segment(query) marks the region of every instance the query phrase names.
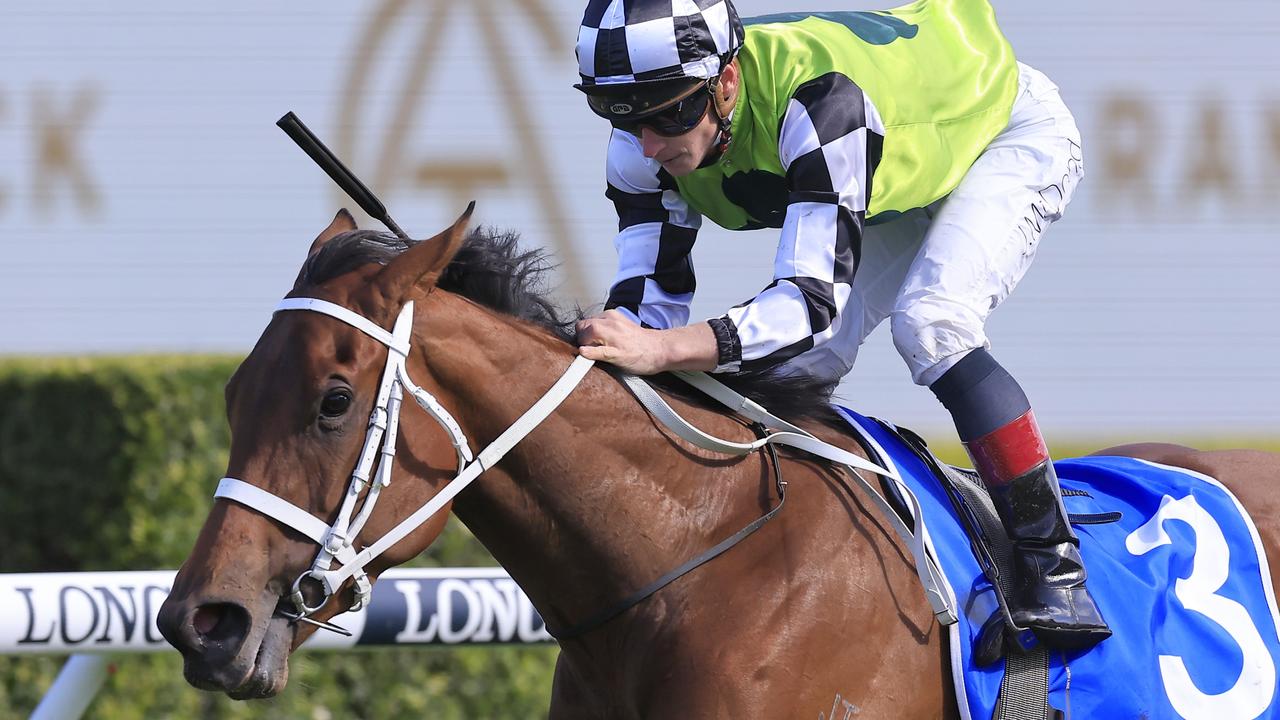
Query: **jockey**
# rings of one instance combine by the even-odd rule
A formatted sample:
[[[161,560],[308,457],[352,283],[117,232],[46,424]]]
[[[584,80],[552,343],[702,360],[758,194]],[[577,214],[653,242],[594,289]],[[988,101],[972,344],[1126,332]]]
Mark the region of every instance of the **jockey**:
[[[1046,447],[1025,393],[989,351],[984,322],[1026,273],[1045,228],[1060,217],[1083,173],[1079,132],[1057,89],[1043,74],[1016,61],[985,0],[924,0],[887,12],[790,13],[740,20],[730,0],[590,0],[578,36],[579,85],[591,109],[614,126],[607,153],[607,195],[617,209],[619,267],[603,313],[578,323],[580,354],[640,375],[680,369],[722,373],[767,367],[836,381],[851,369],[861,341],[887,316],[895,345],[917,384],[928,386],[948,410],[1014,544],[1018,588],[1009,599],[1014,621],[1054,648],[1084,648],[1111,635],[1085,586],[1086,574]],[[719,317],[688,325],[695,280],[690,253],[703,216],[728,229],[780,228],[773,283]],[[1002,638],[1004,625],[997,614],[984,629],[984,636]]]

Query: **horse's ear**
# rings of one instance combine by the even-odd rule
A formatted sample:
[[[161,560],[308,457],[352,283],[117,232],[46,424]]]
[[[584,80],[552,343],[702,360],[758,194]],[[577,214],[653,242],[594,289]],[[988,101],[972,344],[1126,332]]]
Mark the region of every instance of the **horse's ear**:
[[[333,238],[342,233],[357,230],[355,218],[344,208],[338,211],[328,227],[319,234],[313,242],[308,252],[308,261],[317,253]],[[299,289],[302,285],[304,277],[307,271],[308,262],[304,262],[294,283],[294,289]]]
[[[415,288],[429,288],[435,285],[442,271],[451,261],[465,240],[468,221],[476,204],[472,201],[464,212],[451,227],[431,239],[419,242],[387,265],[380,273],[377,281],[388,297],[403,299]]]
[[[356,219],[343,207],[336,214],[329,226],[322,231],[313,242],[308,253],[308,257],[315,254],[331,239],[341,233],[357,230]]]

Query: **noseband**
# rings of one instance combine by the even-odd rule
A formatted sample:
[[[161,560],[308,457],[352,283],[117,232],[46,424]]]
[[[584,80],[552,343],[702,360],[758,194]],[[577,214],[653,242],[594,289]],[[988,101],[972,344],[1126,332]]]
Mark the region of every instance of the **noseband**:
[[[409,377],[406,364],[410,348],[414,303],[406,302],[390,332],[347,308],[315,298],[286,298],[275,311],[313,311],[335,318],[388,346],[388,357],[360,456],[336,519],[331,525],[295,505],[263,489],[234,477],[222,478],[214,495],[242,504],[309,537],[321,547],[311,567],[295,580],[290,593],[295,613],[282,612],[286,617],[350,635],[342,628],[310,618],[351,578],[356,592],[350,611],[362,609],[370,599],[372,585],[365,571],[366,565],[427,521],[484,471],[490,468],[562,403],[594,363],[578,356],[551,389],[476,457],[458,423],[429,392],[415,384]],[[353,543],[370,516],[381,491],[390,484],[402,401],[406,390],[419,405],[443,427],[457,453],[458,467],[457,475],[430,500],[371,545],[357,552]],[[315,605],[308,604],[301,586],[309,579],[316,582],[324,595]],[[379,464],[371,483],[370,479],[375,458]],[[331,570],[335,559],[341,566]]]

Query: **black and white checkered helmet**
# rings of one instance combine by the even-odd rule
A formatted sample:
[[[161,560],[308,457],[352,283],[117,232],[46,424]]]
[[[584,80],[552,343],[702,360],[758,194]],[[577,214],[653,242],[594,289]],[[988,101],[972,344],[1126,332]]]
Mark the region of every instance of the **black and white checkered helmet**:
[[[577,54],[582,81],[577,87],[586,92],[611,86],[688,79],[707,79],[716,77],[741,46],[744,38],[743,26],[730,0],[590,0],[578,35]]]

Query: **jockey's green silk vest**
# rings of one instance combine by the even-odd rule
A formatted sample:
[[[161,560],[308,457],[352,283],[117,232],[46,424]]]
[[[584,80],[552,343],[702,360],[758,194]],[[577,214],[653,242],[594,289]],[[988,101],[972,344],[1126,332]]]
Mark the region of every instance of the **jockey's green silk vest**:
[[[883,12],[789,13],[744,19],[746,38],[738,59],[741,75],[738,101],[732,120],[732,142],[718,162],[676,180],[681,196],[695,209],[722,227],[736,230],[760,226],[760,222],[725,197],[723,179],[741,172],[757,170],[785,176],[778,150],[781,123],[793,93],[805,82],[835,71],[846,76],[862,89],[878,110],[885,127],[882,158],[874,174],[866,219],[926,206],[951,192],[989,142],[1007,125],[1017,88],[1018,70],[1012,49],[998,28],[991,6],[984,0],[922,0]]]

